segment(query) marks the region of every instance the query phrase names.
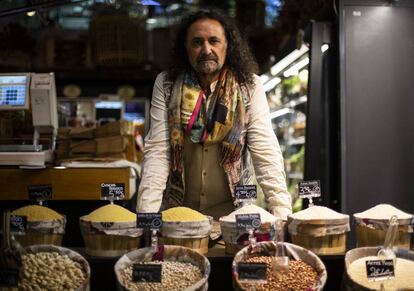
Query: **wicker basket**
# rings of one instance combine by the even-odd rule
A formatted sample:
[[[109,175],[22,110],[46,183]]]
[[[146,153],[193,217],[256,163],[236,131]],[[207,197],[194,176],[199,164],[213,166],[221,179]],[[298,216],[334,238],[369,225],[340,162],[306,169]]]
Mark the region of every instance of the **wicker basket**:
[[[292,243],[299,245],[319,255],[329,255],[345,253],[346,249],[346,235],[344,232],[343,234],[329,235],[318,237],[314,237],[309,235],[303,234],[291,235],[291,239]]]
[[[46,244],[61,246],[63,238],[63,234],[49,234],[37,232],[32,230],[27,230],[25,235],[14,235],[15,239],[18,240],[21,245],[25,247],[33,245],[37,245]]]
[[[287,243],[283,243],[283,247],[285,248],[285,252],[292,260],[293,253],[296,258],[301,260],[309,265],[314,268],[317,272],[319,276],[319,281],[316,290],[322,290],[326,282],[327,278],[327,273],[326,268],[324,264],[317,255],[312,252],[301,247],[293,244]],[[271,242],[261,242],[254,245],[255,252],[251,254],[250,247],[245,247],[235,255],[232,265],[233,272],[233,280],[234,290],[245,290],[242,286],[240,282],[239,277],[237,270],[237,263],[245,261],[248,257],[261,256],[275,256],[276,247],[275,243]]]
[[[386,230],[378,229],[374,229],[363,225],[357,224],[356,228],[357,240],[357,247],[379,246],[384,244],[386,234]],[[408,230],[407,226],[399,226],[398,234],[396,239],[393,245],[403,248],[410,249],[411,234]]]
[[[90,284],[91,270],[88,261],[82,256],[78,253],[70,249],[62,247],[51,245],[32,245],[34,246],[27,247],[26,250],[28,253],[49,252],[56,252],[62,255],[66,255],[72,260],[79,263],[82,267],[84,272],[86,275],[86,279],[75,291],[90,291]]]
[[[203,276],[202,279],[191,286],[185,289],[185,291],[208,291],[208,278],[210,274],[210,264],[206,257],[188,248],[178,246],[164,245],[163,254],[163,260],[166,261],[189,262],[196,266],[200,269]],[[114,268],[116,276],[118,282],[117,286],[117,290],[127,290],[123,284],[121,279],[122,277],[121,273],[123,269],[131,265],[131,264],[146,261],[151,261],[151,259],[155,253],[155,249],[151,247],[147,247],[130,252],[122,256],[116,263]]]
[[[161,242],[166,245],[174,245],[186,247],[191,249],[201,254],[207,254],[208,250],[209,236],[201,238],[180,238],[166,237],[162,237]]]
[[[94,256],[105,257],[115,257],[120,256],[132,250],[137,249],[140,245],[142,233],[142,230],[131,228],[131,224],[129,223],[122,229],[122,223],[117,223],[117,225],[121,225],[121,229],[118,229],[119,233],[125,233],[129,231],[127,230],[132,230],[135,234],[138,233],[138,235],[109,234],[110,232],[105,232],[104,230],[98,231],[96,228],[92,227],[90,222],[84,221],[81,218],[80,223],[81,232],[85,243],[85,252],[90,255]],[[135,225],[135,222],[131,223]]]
[[[356,260],[364,257],[371,256],[376,256],[381,247],[361,247],[363,248],[358,248],[350,250],[346,252],[345,259],[345,271],[343,279],[342,286],[341,290],[346,291],[362,291],[375,290],[365,287],[351,279],[349,272],[349,268],[351,264]],[[397,258],[401,258],[409,260],[414,261],[414,252],[408,251],[405,249],[396,249],[395,252]],[[413,290],[411,289],[397,289],[400,290]],[[388,288],[384,290],[389,290]]]

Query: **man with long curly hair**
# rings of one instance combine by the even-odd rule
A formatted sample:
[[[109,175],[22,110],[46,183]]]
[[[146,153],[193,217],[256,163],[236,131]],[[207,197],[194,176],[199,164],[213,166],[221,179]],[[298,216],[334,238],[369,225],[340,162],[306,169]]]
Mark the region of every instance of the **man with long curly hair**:
[[[153,92],[151,112],[151,128],[146,138],[143,165],[142,178],[138,193],[137,212],[157,212],[161,209],[177,206],[186,206],[217,218],[233,211],[235,202],[234,191],[236,185],[254,184],[254,175],[263,191],[267,207],[270,212],[284,220],[291,211],[291,199],[286,187],[282,155],[270,121],[269,109],[263,87],[256,73],[257,65],[246,43],[231,20],[212,10],[201,10],[183,17],[177,34],[173,52],[173,65],[171,69],[160,74],[156,79]]]

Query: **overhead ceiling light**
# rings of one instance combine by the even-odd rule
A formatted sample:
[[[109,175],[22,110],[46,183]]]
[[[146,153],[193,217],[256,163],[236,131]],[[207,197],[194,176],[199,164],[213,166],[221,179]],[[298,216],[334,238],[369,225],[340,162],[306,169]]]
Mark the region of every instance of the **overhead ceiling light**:
[[[281,82],[281,79],[277,77],[275,77],[273,78],[266,83],[264,84],[264,88],[265,92],[267,92],[274,88],[276,86]]]
[[[154,18],[148,18],[146,21],[147,24],[156,24],[157,22],[158,21]]]
[[[150,0],[142,0],[141,3],[142,5],[151,6],[160,6],[160,3],[156,1]]]
[[[30,11],[25,14],[30,17],[31,17],[35,15],[36,13],[36,11],[32,10],[34,11]]]
[[[288,55],[277,63],[271,67],[270,72],[273,76],[278,74],[287,67],[293,62],[300,57],[309,50],[307,46],[306,45],[302,45],[302,47],[298,50],[297,48]]]
[[[302,68],[309,64],[309,58],[307,57],[305,58],[294,65],[287,70],[283,73],[283,76],[287,78],[287,77],[295,75],[297,75]]]
[[[323,53],[327,50],[329,49],[329,45],[327,44],[323,44],[321,47],[321,52]]]

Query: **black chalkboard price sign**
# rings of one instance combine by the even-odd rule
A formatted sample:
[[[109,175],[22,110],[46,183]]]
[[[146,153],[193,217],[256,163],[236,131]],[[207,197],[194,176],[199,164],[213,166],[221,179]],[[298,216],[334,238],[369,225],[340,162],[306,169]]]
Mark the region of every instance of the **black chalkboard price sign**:
[[[236,215],[236,225],[237,229],[242,230],[250,230],[257,229],[261,227],[261,223],[260,214],[256,213],[254,214],[240,214]]]
[[[137,228],[152,229],[160,229],[162,225],[162,214],[160,213],[137,213]]]
[[[256,185],[243,185],[239,186],[236,186],[235,189],[235,195],[236,199],[241,200],[256,199],[257,197],[257,189]]]
[[[394,271],[394,261],[391,259],[387,260],[370,260],[366,261],[366,266],[367,278],[374,281],[377,280],[383,280],[392,278],[395,276]]]
[[[50,184],[46,184],[48,185],[34,185],[28,186],[28,195],[30,200],[45,200],[52,199],[52,185]]]
[[[17,269],[0,268],[0,287],[17,287],[18,283],[19,275],[19,270]]]
[[[137,282],[158,282],[160,283],[162,279],[162,265],[160,264],[134,264],[133,266],[132,281]]]
[[[125,184],[123,183],[101,183],[101,199],[104,200],[123,200],[125,196]]]
[[[264,281],[266,280],[267,272],[267,265],[263,263],[238,263],[237,268],[240,281],[241,280],[259,280]]]
[[[312,181],[307,181],[299,182],[298,187],[298,193],[300,198],[304,198],[319,197],[321,196],[321,190],[320,181],[318,180],[310,180]]]
[[[14,234],[23,234],[26,232],[27,226],[27,216],[10,215],[10,232]]]

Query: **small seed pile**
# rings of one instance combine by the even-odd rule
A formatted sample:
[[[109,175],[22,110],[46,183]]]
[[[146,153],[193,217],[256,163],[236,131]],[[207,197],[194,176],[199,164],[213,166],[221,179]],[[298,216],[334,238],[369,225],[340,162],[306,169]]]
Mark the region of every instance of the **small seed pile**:
[[[162,264],[161,283],[155,283],[133,282],[132,277],[133,268],[132,265],[121,271],[121,282],[128,290],[153,291],[163,290],[174,291],[182,290],[192,285],[201,280],[202,276],[201,272],[199,268],[190,263],[167,261],[152,261],[143,263],[158,264]]]
[[[64,218],[63,217],[62,215],[52,209],[43,206],[37,205],[28,205],[30,206],[25,206],[15,210],[11,213],[12,215],[27,216],[27,221],[50,221],[60,219]]]
[[[394,272],[396,276],[392,279],[383,281],[372,281],[368,280],[367,276],[366,265],[366,261],[371,260],[379,260],[380,258],[376,256],[369,256],[367,257],[360,258],[352,262],[348,268],[348,273],[350,277],[353,281],[358,283],[363,286],[370,289],[380,290],[382,283],[386,291],[387,290],[412,290],[414,283],[414,279],[413,275],[414,271],[414,262],[406,259],[398,258],[396,260]]]
[[[95,210],[89,214],[81,217],[81,219],[85,221],[98,222],[128,222],[136,220],[136,214],[132,212],[127,209],[115,204],[109,204],[99,208]]]
[[[246,262],[255,263],[266,263],[267,267],[267,282],[254,284],[241,282],[243,289],[248,290],[255,290],[259,291],[276,290],[297,291],[308,290],[315,287],[318,283],[319,277],[316,270],[301,260],[296,261],[292,260],[289,261],[289,268],[288,272],[273,272],[272,264],[273,262],[273,257],[267,256],[260,256],[247,259]]]
[[[19,290],[31,291],[36,290],[76,290],[85,281],[86,276],[80,263],[73,261],[66,255],[61,255],[56,252],[40,252],[35,254],[26,254],[22,256],[22,267],[23,269],[19,283]]]
[[[209,220],[206,216],[199,212],[189,208],[185,207],[175,207],[166,210],[162,212],[162,217],[163,221],[167,222],[174,221],[198,221]]]

